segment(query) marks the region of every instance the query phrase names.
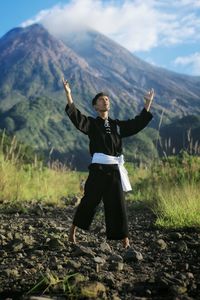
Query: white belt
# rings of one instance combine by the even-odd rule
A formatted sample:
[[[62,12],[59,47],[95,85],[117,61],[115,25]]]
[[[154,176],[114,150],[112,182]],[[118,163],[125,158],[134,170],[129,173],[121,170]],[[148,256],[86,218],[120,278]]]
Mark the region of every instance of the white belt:
[[[118,164],[121,180],[123,191],[127,192],[128,191],[132,190],[128,176],[128,173],[125,167],[124,166],[124,155],[122,154],[119,156],[118,157],[109,155],[102,153],[94,153],[92,159],[92,163],[109,164]]]

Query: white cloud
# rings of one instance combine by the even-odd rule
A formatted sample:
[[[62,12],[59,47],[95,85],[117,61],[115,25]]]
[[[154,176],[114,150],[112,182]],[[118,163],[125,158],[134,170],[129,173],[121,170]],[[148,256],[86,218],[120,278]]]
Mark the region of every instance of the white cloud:
[[[32,19],[26,21],[21,25],[26,26],[36,22],[40,22],[52,33],[60,37],[65,36],[69,31],[82,29],[90,27],[108,36],[131,51],[147,51],[159,45],[168,45],[182,43],[189,41],[200,40],[200,21],[195,11],[190,11],[184,9],[192,3],[194,7],[200,7],[200,1],[185,0],[175,1],[171,0],[167,1],[162,0],[158,1],[154,0],[123,0],[119,2],[112,0],[104,2],[103,0],[72,0],[67,4],[63,5],[59,4],[47,10],[42,10]]]
[[[177,66],[185,67],[186,68],[190,69],[190,70],[193,75],[200,75],[200,52],[196,52],[187,56],[180,56],[175,59],[173,63]]]
[[[200,0],[179,0],[174,2],[178,5],[181,5],[189,7],[189,8],[194,7],[200,7]]]

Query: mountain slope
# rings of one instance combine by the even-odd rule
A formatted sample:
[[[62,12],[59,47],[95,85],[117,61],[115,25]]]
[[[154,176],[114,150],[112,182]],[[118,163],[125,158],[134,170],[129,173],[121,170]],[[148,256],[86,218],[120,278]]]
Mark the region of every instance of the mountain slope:
[[[190,114],[196,114],[200,112],[200,78],[177,74],[151,65],[137,58],[124,48],[98,32],[92,30],[79,34],[73,32],[71,36],[67,36],[63,42],[50,34],[40,25],[36,24],[25,28],[20,28],[14,29],[7,33],[0,41],[0,107],[4,110],[9,108],[15,103],[23,99],[43,95],[50,96],[54,95],[60,99],[63,95],[61,80],[63,73],[70,82],[73,94],[77,100],[87,113],[92,113],[92,109],[90,103],[91,98],[100,90],[105,90],[110,94],[112,102],[112,110],[113,116],[118,117],[130,116],[140,110],[143,104],[143,99],[144,91],[152,87],[156,90],[156,97],[154,102],[155,112],[155,119],[159,119],[160,112],[164,107],[165,113],[166,121],[174,116]]]
[[[44,95],[50,95],[54,92],[61,91],[61,80],[63,73],[69,77],[74,76],[74,78],[84,72],[92,75],[94,72],[89,66],[85,60],[80,57],[60,41],[52,36],[40,25],[33,25],[27,28],[20,28],[14,29],[7,33],[0,41],[0,99],[6,105],[3,108],[11,106],[22,99]]]
[[[124,48],[102,35],[92,30],[87,32],[88,38],[80,40],[77,34],[62,41],[51,35],[41,26],[36,24],[25,28],[17,28],[10,31],[0,40],[0,109],[1,115],[0,128],[5,128],[10,132],[17,135],[19,139],[36,149],[44,151],[47,160],[51,152],[51,158],[58,158],[64,162],[70,162],[77,167],[86,168],[90,160],[88,152],[88,139],[74,128],[64,111],[66,100],[61,81],[63,74],[69,80],[72,90],[73,99],[77,106],[83,113],[97,116],[91,105],[91,100],[97,92],[102,90],[109,93],[111,100],[111,106],[110,117],[124,119],[133,118],[144,107],[142,98],[146,89],[153,87],[156,91],[156,96],[152,108],[154,118],[150,124],[151,128],[146,128],[136,137],[130,137],[124,143],[125,152],[129,160],[138,161],[138,156],[145,160],[156,156],[155,146],[151,142],[149,137],[155,142],[157,135],[157,129],[162,109],[166,110],[162,121],[163,126],[170,123],[170,119],[179,117],[189,114],[198,114],[200,110],[200,92],[199,77],[185,76],[152,66],[134,56]]]
[[[141,99],[145,90],[146,90],[153,86],[156,92],[156,104],[165,108],[167,114],[177,112],[177,115],[191,113],[197,114],[200,110],[200,77],[196,77],[183,75],[160,68],[149,64],[136,57],[126,49],[102,34],[93,30],[91,30],[84,33],[74,33],[65,37],[64,42],[77,53],[83,57],[92,67],[98,69],[103,77],[106,78],[109,85],[115,82],[122,88],[122,96],[127,93],[131,96]]]

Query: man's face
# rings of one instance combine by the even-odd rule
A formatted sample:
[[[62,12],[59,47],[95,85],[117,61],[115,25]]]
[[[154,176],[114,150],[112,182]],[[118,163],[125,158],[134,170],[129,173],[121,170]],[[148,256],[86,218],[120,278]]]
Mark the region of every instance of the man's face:
[[[95,105],[94,106],[97,112],[98,111],[108,111],[110,108],[110,101],[108,96],[102,96],[98,97],[98,98]]]

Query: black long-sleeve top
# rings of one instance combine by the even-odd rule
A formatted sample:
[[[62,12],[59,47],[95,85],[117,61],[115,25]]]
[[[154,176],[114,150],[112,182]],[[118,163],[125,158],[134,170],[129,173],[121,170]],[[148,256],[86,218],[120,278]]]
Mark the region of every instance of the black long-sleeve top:
[[[141,112],[141,113],[132,119],[124,120],[113,119],[108,116],[108,120],[110,127],[109,132],[104,125],[105,124],[105,120],[99,116],[95,118],[90,116],[86,116],[78,110],[73,102],[72,104],[66,104],[65,111],[76,128],[88,136],[90,141],[89,146],[89,150],[92,157],[95,152],[103,153],[108,155],[117,156],[121,155],[123,150],[122,147],[122,138],[126,137],[131,136],[137,133],[147,126],[147,125],[153,117],[150,111],[147,111],[144,107]]]

